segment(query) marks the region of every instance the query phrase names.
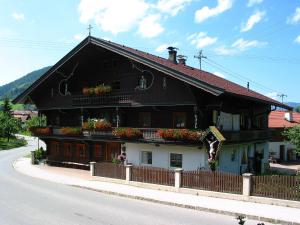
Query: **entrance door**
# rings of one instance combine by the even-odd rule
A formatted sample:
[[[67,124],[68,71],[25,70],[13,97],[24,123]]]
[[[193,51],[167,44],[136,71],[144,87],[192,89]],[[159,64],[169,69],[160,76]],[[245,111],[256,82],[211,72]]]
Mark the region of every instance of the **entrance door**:
[[[280,160],[285,161],[285,145],[280,145]]]
[[[111,162],[113,158],[116,158],[119,154],[120,156],[121,150],[121,144],[117,142],[111,142],[106,144],[106,153],[105,160],[109,162]]]

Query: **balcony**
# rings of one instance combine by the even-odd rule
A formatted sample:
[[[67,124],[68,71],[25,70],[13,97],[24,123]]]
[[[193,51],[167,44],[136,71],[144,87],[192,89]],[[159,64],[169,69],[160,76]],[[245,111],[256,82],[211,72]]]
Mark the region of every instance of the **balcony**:
[[[62,132],[62,127],[54,127],[50,128],[41,128],[50,130],[47,134],[43,133],[36,133],[33,135],[42,138],[60,138],[67,139],[92,140],[99,140],[108,141],[108,140],[136,142],[153,143],[186,144],[196,146],[202,145],[202,142],[200,140],[200,136],[204,133],[200,131],[192,131],[185,129],[168,129],[167,131],[169,132],[173,130],[177,137],[173,136],[165,137],[164,138],[158,133],[159,128],[117,128],[113,127],[111,130],[101,131],[91,130],[93,131],[82,131],[79,129],[80,133],[69,133],[67,134]],[[180,138],[178,132],[182,131],[186,136]],[[119,129],[119,133],[117,132]]]
[[[226,142],[242,142],[257,141],[261,140],[266,141],[264,140],[269,140],[271,136],[269,130],[242,130],[238,131],[221,131],[221,132],[224,136],[226,138]]]
[[[132,101],[133,95],[128,93],[118,94],[111,94],[113,93],[105,95],[99,96],[90,96],[78,95],[74,95],[72,98],[72,105],[75,106],[82,106],[101,105],[131,105]]]

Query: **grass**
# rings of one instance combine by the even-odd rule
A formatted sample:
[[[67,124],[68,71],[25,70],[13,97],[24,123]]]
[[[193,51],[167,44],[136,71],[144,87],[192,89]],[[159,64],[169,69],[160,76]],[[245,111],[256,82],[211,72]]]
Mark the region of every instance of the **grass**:
[[[24,146],[27,144],[27,141],[21,138],[14,138],[12,137],[8,143],[7,138],[0,138],[0,151],[3,150],[8,150],[10,149],[19,147]]]

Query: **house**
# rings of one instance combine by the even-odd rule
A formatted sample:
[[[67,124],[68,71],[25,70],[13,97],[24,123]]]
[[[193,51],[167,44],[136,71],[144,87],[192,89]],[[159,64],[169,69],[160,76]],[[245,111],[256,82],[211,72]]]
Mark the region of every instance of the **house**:
[[[270,155],[274,160],[279,161],[286,161],[295,160],[296,155],[294,150],[296,149],[295,146],[288,142],[284,141],[284,137],[282,135],[283,130],[284,132],[284,128],[287,128],[296,126],[300,126],[300,113],[296,112],[279,110],[275,110],[277,111],[272,111],[269,115],[269,129],[271,130],[272,136],[271,134],[272,137],[269,143],[269,147]]]
[[[36,127],[31,130],[46,143],[48,162],[74,162],[83,164],[93,161],[112,161],[118,158],[132,164],[166,168],[175,168],[180,167],[186,170],[208,168],[212,160],[218,159],[217,169],[238,174],[247,171],[261,173],[268,164],[268,115],[272,106],[290,109],[290,107],[251,90],[207,72],[188,66],[184,58],[177,58],[177,49],[169,48],[169,55],[167,59],[111,42],[89,36],[59,61],[25,91],[15,99],[13,103],[34,103],[41,114],[47,117],[48,127]]]
[[[23,122],[25,122],[30,119],[34,117],[38,116],[38,112],[37,111],[23,110],[13,110],[12,109],[11,114],[14,118],[19,119]]]

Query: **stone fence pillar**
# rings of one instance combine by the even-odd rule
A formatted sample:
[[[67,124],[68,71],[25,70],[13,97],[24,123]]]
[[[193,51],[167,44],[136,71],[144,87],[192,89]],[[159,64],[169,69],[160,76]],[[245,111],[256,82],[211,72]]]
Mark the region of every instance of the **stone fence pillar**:
[[[253,174],[249,173],[245,173],[241,176],[243,176],[243,195],[245,196],[249,196],[251,195],[251,191],[252,179]]]
[[[31,164],[34,165],[35,163],[35,151],[31,151]]]
[[[128,182],[131,181],[131,175],[132,169],[132,165],[128,165],[124,166],[126,167],[126,182],[130,183]]]
[[[96,162],[90,162],[90,174],[91,176],[95,176],[95,166]]]
[[[175,169],[175,175],[174,173],[175,177],[175,186],[176,188],[180,188],[181,187],[182,175],[183,170],[182,168],[179,168]]]

